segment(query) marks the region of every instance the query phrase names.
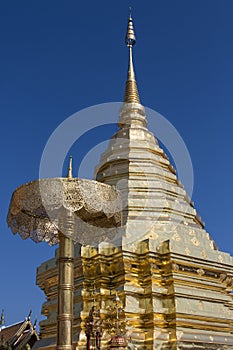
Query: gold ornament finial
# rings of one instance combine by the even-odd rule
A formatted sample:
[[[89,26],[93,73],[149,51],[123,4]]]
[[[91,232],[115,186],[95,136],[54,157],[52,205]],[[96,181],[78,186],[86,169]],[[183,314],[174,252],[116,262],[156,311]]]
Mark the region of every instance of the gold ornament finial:
[[[131,6],[130,8],[130,13],[128,21],[127,34],[126,32],[125,42],[129,49],[129,58],[128,73],[125,92],[124,98],[124,102],[127,103],[140,103],[140,100],[138,92],[137,85],[135,77],[133,62],[133,54],[132,52],[133,46],[136,42],[136,38],[134,30],[132,17],[131,14]]]
[[[73,160],[72,156],[70,156],[69,161],[69,165],[68,169],[67,178],[73,178],[72,171],[72,164]]]

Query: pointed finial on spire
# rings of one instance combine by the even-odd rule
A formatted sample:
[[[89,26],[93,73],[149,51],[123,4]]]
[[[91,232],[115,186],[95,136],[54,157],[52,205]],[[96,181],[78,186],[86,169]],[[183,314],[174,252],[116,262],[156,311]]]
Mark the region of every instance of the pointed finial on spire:
[[[72,171],[72,164],[73,160],[72,156],[70,156],[69,161],[69,165],[68,169],[67,178],[73,178]]]
[[[36,329],[37,319],[37,315],[36,317],[33,325],[33,329]]]
[[[4,327],[5,325],[5,320],[4,309],[2,309],[0,323],[0,328]]]
[[[131,12],[131,6],[129,9],[130,13],[129,14],[128,24],[125,40],[125,42],[128,47],[133,46],[136,42],[136,38],[134,30],[133,22]]]
[[[130,5],[129,8],[129,18],[132,18],[132,9]]]
[[[27,320],[30,320],[32,312],[32,310],[31,308],[27,317]]]
[[[125,92],[124,98],[124,102],[127,103],[140,103],[140,100],[138,92],[137,85],[135,77],[133,62],[133,56],[132,49],[133,51],[133,46],[136,42],[136,38],[134,30],[132,17],[131,14],[131,6],[130,8],[130,12],[128,21],[127,34],[126,32],[125,42],[129,49],[129,58],[128,73]]]

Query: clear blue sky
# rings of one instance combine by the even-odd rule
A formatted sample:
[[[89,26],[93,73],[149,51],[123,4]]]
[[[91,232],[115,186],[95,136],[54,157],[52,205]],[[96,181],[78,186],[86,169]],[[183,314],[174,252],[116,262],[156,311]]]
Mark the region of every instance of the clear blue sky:
[[[133,13],[138,41],[135,47],[135,64],[142,103],[159,112],[170,120],[182,136],[190,152],[194,168],[195,184],[193,199],[199,213],[206,223],[207,230],[222,250],[233,253],[232,227],[233,191],[232,181],[233,117],[233,0],[193,0],[105,1],[44,1],[17,0],[0,3],[0,45],[1,49],[0,70],[1,160],[0,244],[1,254],[0,276],[1,280],[0,307],[5,309],[7,325],[25,317],[32,306],[34,316],[39,315],[44,296],[35,284],[36,268],[40,263],[54,255],[54,249],[42,244],[37,245],[29,240],[23,241],[17,236],[12,235],[6,224],[6,217],[11,195],[14,189],[25,182],[38,178],[40,158],[46,142],[53,130],[66,118],[80,109],[96,104],[122,100],[127,68],[127,51],[124,40],[129,5],[133,6]],[[76,165],[80,157],[79,153],[73,154]],[[82,148],[88,147],[88,139]]]

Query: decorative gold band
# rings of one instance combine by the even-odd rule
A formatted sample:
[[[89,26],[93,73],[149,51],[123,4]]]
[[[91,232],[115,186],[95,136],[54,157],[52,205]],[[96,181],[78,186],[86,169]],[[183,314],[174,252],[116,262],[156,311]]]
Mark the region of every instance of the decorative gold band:
[[[140,104],[139,94],[138,93],[137,84],[135,80],[127,80],[126,85],[125,93],[124,98],[124,102],[127,103],[138,103]]]

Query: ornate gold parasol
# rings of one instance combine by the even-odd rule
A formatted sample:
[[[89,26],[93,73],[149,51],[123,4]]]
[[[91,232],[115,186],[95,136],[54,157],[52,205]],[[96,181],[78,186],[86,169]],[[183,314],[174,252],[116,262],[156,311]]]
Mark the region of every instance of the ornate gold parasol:
[[[96,245],[106,239],[111,239],[116,232],[117,228],[121,223],[121,203],[119,193],[110,186],[96,181],[73,178],[71,170],[71,161],[67,178],[56,178],[36,180],[25,184],[16,189],[12,196],[7,219],[8,224],[14,234],[19,233],[22,239],[30,238],[36,242],[46,241],[48,244],[53,245],[59,243],[59,260],[58,268],[59,272],[58,289],[57,334],[57,350],[72,350],[73,295],[74,242],[89,245]]]

